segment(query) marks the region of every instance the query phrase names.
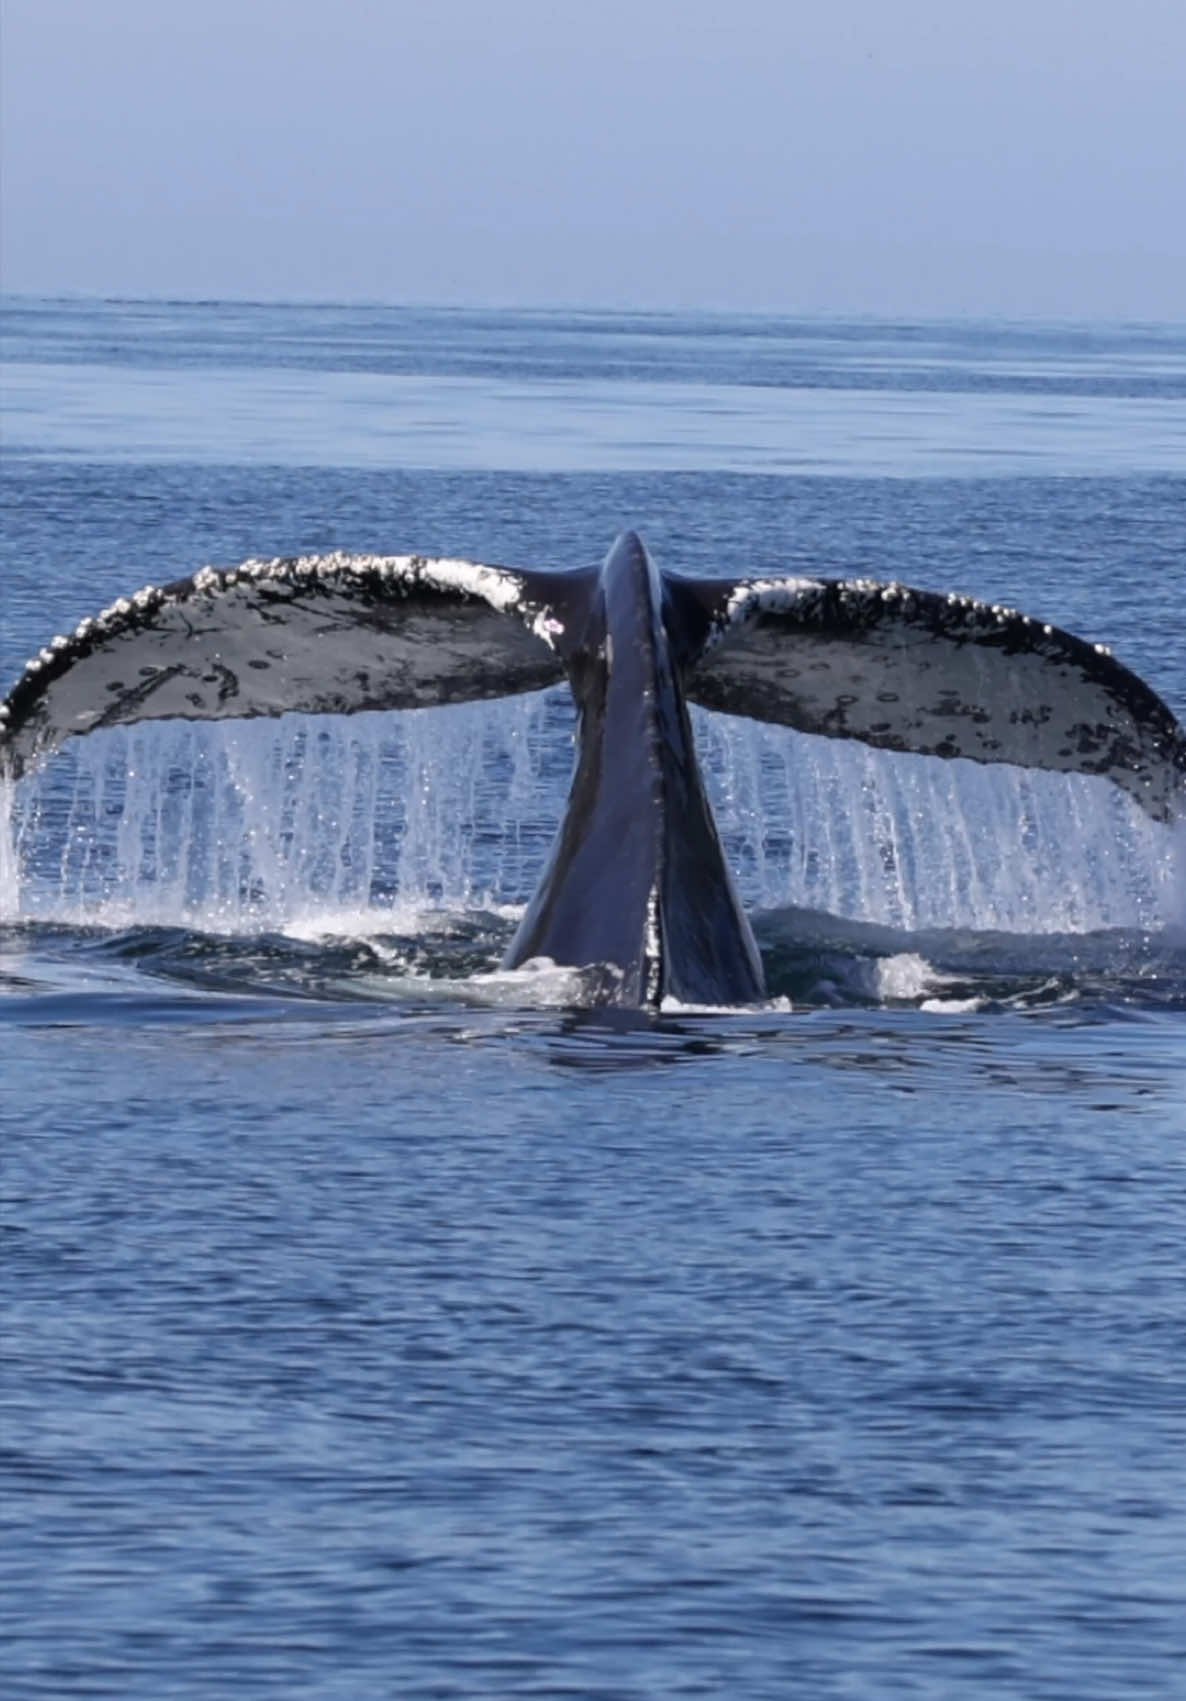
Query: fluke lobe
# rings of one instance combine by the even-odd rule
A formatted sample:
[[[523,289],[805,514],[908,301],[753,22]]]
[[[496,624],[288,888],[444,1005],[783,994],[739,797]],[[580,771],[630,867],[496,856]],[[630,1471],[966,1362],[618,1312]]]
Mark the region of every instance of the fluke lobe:
[[[505,958],[509,967],[543,956],[568,966],[609,965],[616,1003],[654,1008],[668,995],[687,1002],[752,1003],[765,992],[759,954],[727,866],[696,758],[686,702],[886,749],[1103,776],[1132,795],[1155,821],[1170,823],[1186,806],[1186,735],[1164,701],[1105,649],[1001,606],[861,579],[691,577],[660,573],[636,533],[622,533],[600,567],[550,572],[417,556],[336,555],[259,560],[137,592],[54,640],[32,660],[0,708],[0,769],[15,779],[73,735],[154,718],[212,719],[418,707],[531,691],[567,678],[579,711],[578,755],[567,807],[548,865]]]

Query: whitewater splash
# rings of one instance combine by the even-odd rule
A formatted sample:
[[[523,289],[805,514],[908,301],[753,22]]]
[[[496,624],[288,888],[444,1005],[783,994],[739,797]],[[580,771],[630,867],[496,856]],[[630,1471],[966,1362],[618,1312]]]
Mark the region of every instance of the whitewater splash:
[[[567,692],[554,693],[407,713],[229,723],[152,723],[71,742],[44,770],[0,791],[0,918],[104,926],[165,925],[212,932],[373,933],[411,929],[426,910],[515,909],[527,900],[544,866],[571,775],[573,718]],[[707,786],[744,901],[752,910],[793,906],[912,931],[939,927],[1049,934],[1176,926],[1186,920],[1185,835],[1153,824],[1124,793],[1100,780],[895,755],[696,710],[693,718]]]

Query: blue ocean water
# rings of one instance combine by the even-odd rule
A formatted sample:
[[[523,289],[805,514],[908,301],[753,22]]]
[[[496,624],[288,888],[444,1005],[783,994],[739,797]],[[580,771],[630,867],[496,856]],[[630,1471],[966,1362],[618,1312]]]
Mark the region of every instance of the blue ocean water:
[[[579,977],[499,974],[497,962],[553,832],[571,761],[571,716],[558,696],[413,716],[95,735],[6,796],[0,869],[0,1664],[5,1695],[218,1696],[1177,1696],[1186,1692],[1186,851],[1099,784],[878,757],[703,717],[696,723],[726,841],[757,922],[773,998],[758,1009],[617,1019],[584,1007]],[[249,556],[356,547],[561,566],[594,560],[629,523],[667,566],[728,573],[858,573],[985,595],[1109,643],[1186,717],[1186,333],[1179,327],[882,324],[705,316],[470,313],[373,308],[24,301],[6,307],[0,673],[122,592]]]

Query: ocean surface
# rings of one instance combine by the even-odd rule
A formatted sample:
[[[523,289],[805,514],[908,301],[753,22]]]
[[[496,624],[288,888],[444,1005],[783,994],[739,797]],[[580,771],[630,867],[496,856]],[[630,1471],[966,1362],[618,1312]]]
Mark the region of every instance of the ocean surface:
[[[591,1008],[587,978],[561,968],[502,973],[498,964],[554,834],[572,763],[572,718],[563,693],[444,711],[96,733],[0,796],[0,1691],[7,1697],[549,1697],[1186,1697],[1186,843],[1102,783],[885,756],[697,713],[697,731],[725,841],[763,949],[771,998],[758,1008],[628,1016]],[[359,548],[560,567],[594,562],[631,525],[665,567],[730,575],[857,574],[980,595],[1108,643],[1186,718],[1186,327],[917,322],[10,299],[4,310],[0,675],[121,593],[248,557]]]

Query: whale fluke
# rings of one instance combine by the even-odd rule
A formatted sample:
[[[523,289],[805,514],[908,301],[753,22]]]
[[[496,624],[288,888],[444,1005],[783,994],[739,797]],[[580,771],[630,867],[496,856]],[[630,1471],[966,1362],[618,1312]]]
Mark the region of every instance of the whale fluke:
[[[761,963],[723,856],[695,756],[686,702],[890,750],[1103,776],[1128,793],[1158,823],[1186,813],[1186,735],[1165,702],[1104,648],[1004,607],[869,580],[702,578],[660,574],[636,534],[625,532],[599,567],[547,572],[420,556],[326,555],[255,561],[136,592],[48,644],[30,663],[0,708],[0,769],[17,778],[74,735],[154,718],[217,719],[417,707],[532,691],[567,678],[580,712],[579,750],[569,802],[549,865],[507,956],[511,966],[539,955],[567,964],[609,963],[618,971],[619,1002],[652,1005],[668,994],[696,1001],[745,1002],[762,995]]]
[[[123,597],[38,652],[0,709],[0,757],[17,776],[75,735],[152,719],[210,720],[280,715],[287,712],[342,713],[443,704],[539,689],[565,677],[547,628],[551,606],[579,586],[582,576],[527,573],[450,559],[334,554],[246,562],[229,570],[205,568],[192,577]]]
[[[750,582],[678,581],[681,607],[693,606],[691,624],[705,633],[684,681],[688,698],[706,707],[894,751],[1105,777],[1132,796],[1153,819],[1166,824],[1183,810],[1186,779],[1186,735],[1169,708],[1146,683],[1112,656],[1110,650],[1001,605],[862,579],[842,581],[791,578]]]

